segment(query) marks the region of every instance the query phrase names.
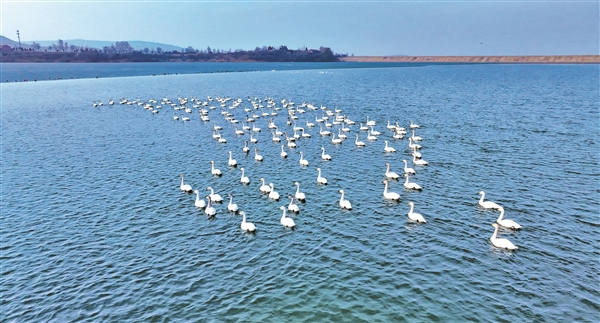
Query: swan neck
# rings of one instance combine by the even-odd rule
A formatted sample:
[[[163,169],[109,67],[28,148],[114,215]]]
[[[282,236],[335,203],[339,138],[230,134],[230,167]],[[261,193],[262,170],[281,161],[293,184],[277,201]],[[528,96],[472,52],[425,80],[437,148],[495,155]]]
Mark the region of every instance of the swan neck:
[[[412,204],[410,205],[410,209],[409,213],[413,213],[414,209],[414,204]]]
[[[483,203],[485,197],[485,193],[483,192],[482,191],[481,197],[479,201],[481,203]]]
[[[496,221],[496,222],[500,222],[503,218],[504,214],[504,210],[503,207],[500,211],[500,214]]]

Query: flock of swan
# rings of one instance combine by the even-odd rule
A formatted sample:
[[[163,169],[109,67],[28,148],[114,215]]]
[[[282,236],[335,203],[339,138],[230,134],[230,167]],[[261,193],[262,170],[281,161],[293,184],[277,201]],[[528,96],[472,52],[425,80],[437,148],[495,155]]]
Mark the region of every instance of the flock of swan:
[[[259,120],[266,120],[266,132],[271,132],[271,142],[278,147],[280,159],[287,159],[290,153],[297,149],[297,143],[301,141],[310,142],[313,135],[323,138],[330,138],[331,145],[343,145],[354,130],[354,145],[358,148],[367,146],[360,138],[362,133],[366,133],[366,141],[373,145],[383,133],[375,129],[378,123],[367,116],[365,120],[358,123],[352,120],[339,109],[333,109],[308,103],[298,105],[283,98],[279,103],[270,97],[262,98],[247,98],[248,106],[241,106],[244,102],[241,98],[235,99],[228,97],[208,97],[204,99],[178,97],[175,102],[167,98],[159,100],[152,99],[148,101],[121,99],[119,104],[141,106],[152,114],[156,114],[164,107],[172,107],[174,121],[187,122],[192,120],[192,111],[197,111],[203,124],[210,124],[211,118],[215,119],[215,113],[209,113],[215,110],[220,111],[221,120],[228,123],[236,137],[241,138],[245,145],[239,149],[248,156],[253,151],[253,159],[260,164],[265,158],[260,152],[257,145],[262,130]],[[404,189],[412,191],[419,191],[423,189],[419,184],[410,181],[410,177],[417,174],[415,167],[421,168],[428,165],[421,152],[423,138],[416,135],[416,130],[421,127],[411,121],[408,127],[411,134],[408,138],[407,148],[411,153],[412,168],[406,159],[402,159],[404,166],[401,175],[391,170],[389,162],[385,164],[386,168],[382,176],[384,185],[382,196],[385,200],[398,201],[401,197],[399,193],[390,191],[390,181],[395,181],[404,176]],[[517,230],[522,227],[512,220],[504,219],[504,208],[492,201],[484,201],[485,193],[481,190],[479,204],[484,209],[496,210],[501,213],[493,225],[494,231],[490,239],[493,246],[509,250],[518,248],[507,239],[497,238],[499,227]],[[216,205],[224,202],[223,198],[210,186],[205,189],[211,193],[202,197],[200,191],[185,183],[184,174],[180,174],[180,191],[188,193],[195,193],[194,205],[208,216],[213,217],[217,212]],[[298,202],[306,203],[306,195],[300,189],[300,182],[294,181],[295,193],[289,195],[289,204],[278,207],[282,212],[279,223],[284,227],[292,229],[296,227],[294,220],[288,213],[295,215],[301,211]],[[234,203],[232,194],[228,194],[227,212],[243,216],[240,225],[241,230],[248,232],[255,232],[257,228],[252,222],[247,221],[247,215]],[[400,142],[409,132],[396,121],[394,125],[388,120],[385,128],[393,142]],[[267,184],[265,178],[261,176],[258,191],[274,201],[279,201],[281,196],[276,190],[272,182]],[[227,144],[228,140],[222,133],[224,127],[213,121],[212,126],[212,139],[221,144]],[[424,216],[416,212],[414,202],[409,201],[408,221],[416,223],[427,223]],[[352,203],[348,199],[343,189],[338,189],[340,196],[337,204],[341,209],[352,210]],[[330,184],[320,169],[316,167],[315,184],[323,186]],[[397,151],[387,138],[381,150],[383,154],[394,155]],[[327,153],[325,146],[321,145],[319,158],[324,162],[330,162],[336,158]],[[308,168],[310,164],[302,151],[297,151],[299,168]],[[228,150],[227,166],[234,169],[239,165],[232,150]],[[210,174],[217,179],[224,173],[217,167],[216,160],[211,160]],[[244,167],[239,167],[240,172],[239,183],[243,185],[250,185],[252,181],[246,176]],[[286,118],[285,125],[278,124],[274,121],[281,112]],[[243,111],[244,116],[240,118],[235,115],[235,111]],[[101,107],[103,102],[96,102],[93,107]],[[115,101],[111,99],[108,104],[113,105]]]

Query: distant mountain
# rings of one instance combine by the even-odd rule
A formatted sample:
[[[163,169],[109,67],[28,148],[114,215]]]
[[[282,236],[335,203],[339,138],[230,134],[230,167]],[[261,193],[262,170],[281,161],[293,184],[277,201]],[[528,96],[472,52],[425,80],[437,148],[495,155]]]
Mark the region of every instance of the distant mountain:
[[[154,42],[140,41],[128,41],[131,46],[136,50],[142,50],[145,48],[152,50],[158,47],[165,51],[171,51],[175,50],[179,51],[184,48],[178,46],[167,44]],[[116,42],[114,41],[89,40],[81,39],[64,39],[64,41],[70,44],[80,47],[84,47],[101,49],[106,46],[111,46]],[[54,44],[58,41],[53,40],[51,41],[34,41],[43,46],[49,46]]]
[[[131,46],[136,50],[142,50],[146,48],[153,50],[159,47],[164,51],[171,51],[175,50],[180,51],[184,48],[174,45],[154,42],[140,41],[128,41]],[[112,46],[116,41],[102,41],[96,40],[74,39],[64,39],[65,42],[80,47],[84,47],[101,49],[105,46]],[[5,44],[13,47],[18,46],[18,42],[15,41],[3,36],[0,36],[0,46]],[[36,40],[35,42],[40,44],[43,47],[47,47],[57,43],[57,40],[50,40],[38,41]],[[34,42],[34,41],[22,41],[22,46],[27,47]]]

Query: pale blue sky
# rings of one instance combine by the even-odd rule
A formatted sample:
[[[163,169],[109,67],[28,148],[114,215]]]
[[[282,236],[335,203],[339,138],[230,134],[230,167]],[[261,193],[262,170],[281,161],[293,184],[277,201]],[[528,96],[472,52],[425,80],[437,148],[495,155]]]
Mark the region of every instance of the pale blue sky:
[[[52,1],[2,0],[0,34],[16,40],[16,28],[22,32],[22,40],[46,40],[79,38],[98,40],[146,40],[199,48],[248,49],[264,45],[287,45],[291,48],[329,46],[336,52],[345,52],[357,55],[513,55],[560,54],[599,54],[599,1],[497,1],[474,0],[460,1],[304,1],[300,2],[272,1],[237,1],[221,2],[188,0],[182,1],[82,1],[72,0]]]

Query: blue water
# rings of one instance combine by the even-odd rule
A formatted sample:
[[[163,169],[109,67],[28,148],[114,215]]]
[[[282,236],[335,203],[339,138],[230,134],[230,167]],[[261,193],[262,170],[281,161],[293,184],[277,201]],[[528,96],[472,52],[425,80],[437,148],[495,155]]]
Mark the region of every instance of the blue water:
[[[214,321],[482,321],[486,322],[561,321],[595,322],[600,312],[600,203],[598,65],[440,65],[420,67],[308,70],[69,80],[2,84],[1,140],[2,188],[0,227],[0,312],[3,321],[164,321],[172,319]],[[141,99],[209,96],[242,97],[245,103],[231,111],[238,119],[246,118],[247,96],[284,98],[340,108],[354,121],[376,120],[381,137],[360,150],[352,144],[358,125],[354,125],[348,140],[338,147],[312,129],[313,138],[301,140],[283,161],[262,117],[255,124],[262,128],[257,146],[266,159],[260,164],[240,150],[248,136],[236,137],[217,109],[210,112],[211,123],[202,123],[194,110],[190,122],[173,121],[173,112],[165,108],[156,116],[136,105],[92,106],[93,101],[123,98]],[[395,172],[402,172],[402,159],[409,157],[406,140],[393,140],[384,125],[388,119],[407,127],[410,120],[419,123],[423,158],[430,163],[410,179],[424,187],[422,192],[403,191],[402,182],[392,182],[390,189],[401,194],[400,203],[387,202],[381,197],[386,160]],[[203,191],[210,185],[225,198],[229,192],[258,228],[254,236],[239,231],[240,216],[227,214],[226,204],[218,205],[216,218],[209,219],[193,205],[194,196],[180,192],[178,173],[186,174],[186,182]],[[507,217],[523,225],[521,232],[499,231],[520,248],[515,253],[492,248],[489,239],[497,213],[477,208],[478,190],[505,207]],[[296,230],[281,228],[279,207],[294,190],[293,181],[299,181],[308,198],[295,218]],[[273,183],[283,199],[276,203],[258,193],[260,176]],[[240,169],[230,169],[226,163],[229,149],[253,182],[248,186],[239,185]],[[418,226],[407,222],[408,200],[429,222]],[[227,144],[219,144],[210,137],[213,121],[223,126]],[[337,207],[338,189],[344,189],[354,209],[346,212]],[[321,167],[330,185],[317,186],[315,167]],[[210,176],[210,159],[225,173],[220,179]],[[298,163],[298,151],[303,151],[311,166],[302,169]],[[319,157],[321,144],[334,159],[323,163]],[[288,131],[283,108],[274,121]],[[399,152],[382,154],[385,139]],[[301,122],[321,113],[298,114]]]
[[[151,63],[143,62],[139,63],[0,63],[0,82],[42,81],[47,80],[113,77],[136,76],[154,76],[174,74],[218,73],[231,72],[264,71],[320,69],[361,68],[415,66],[435,65],[435,63],[374,63],[352,62],[304,62],[300,63],[282,62],[149,62]]]

